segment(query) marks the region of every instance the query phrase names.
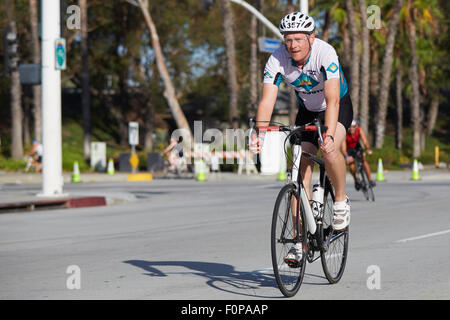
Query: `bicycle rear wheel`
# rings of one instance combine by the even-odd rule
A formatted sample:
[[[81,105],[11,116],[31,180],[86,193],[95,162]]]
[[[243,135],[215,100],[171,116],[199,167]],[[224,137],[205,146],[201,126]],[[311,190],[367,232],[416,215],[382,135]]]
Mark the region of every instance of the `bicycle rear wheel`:
[[[293,245],[301,239],[307,239],[302,235],[306,234],[306,223],[300,223],[299,219],[294,217],[297,201],[297,189],[294,184],[288,184],[280,190],[274,207],[271,231],[271,245],[272,265],[276,281],[280,290],[284,296],[289,297],[294,296],[298,291],[302,283],[306,265],[306,261],[305,242],[303,248],[302,260],[295,266],[288,266],[284,261],[284,259]],[[303,210],[300,210],[300,218],[303,222]],[[299,231],[299,237],[295,237]]]
[[[332,228],[332,222],[334,213],[333,209],[334,197],[334,193],[331,186],[328,182],[329,187],[325,188],[324,200],[324,204],[322,222],[320,226],[320,234],[326,247],[321,249],[321,262],[324,273],[329,283],[333,284],[338,282],[343,275],[346,263],[348,250],[349,227],[337,231]]]

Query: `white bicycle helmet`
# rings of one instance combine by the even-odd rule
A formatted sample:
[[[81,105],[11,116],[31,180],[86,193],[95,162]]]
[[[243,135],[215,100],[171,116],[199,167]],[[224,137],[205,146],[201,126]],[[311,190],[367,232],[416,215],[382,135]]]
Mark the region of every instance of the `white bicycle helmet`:
[[[280,32],[283,34],[286,32],[304,32],[309,34],[313,32],[315,28],[315,23],[313,18],[298,11],[297,12],[289,13],[281,20],[279,28]]]

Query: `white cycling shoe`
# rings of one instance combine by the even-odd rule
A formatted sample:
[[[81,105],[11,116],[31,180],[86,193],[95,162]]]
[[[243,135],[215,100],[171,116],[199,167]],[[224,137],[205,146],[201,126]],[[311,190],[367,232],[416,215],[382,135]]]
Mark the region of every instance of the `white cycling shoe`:
[[[287,266],[293,267],[297,267],[298,265],[302,259],[302,243],[300,242],[293,245],[284,259],[284,262],[289,265]]]
[[[334,214],[332,225],[333,229],[336,230],[341,230],[346,228],[350,223],[350,216],[351,218],[350,209],[350,201],[348,197],[347,196],[346,200],[339,202],[335,202],[333,206]]]

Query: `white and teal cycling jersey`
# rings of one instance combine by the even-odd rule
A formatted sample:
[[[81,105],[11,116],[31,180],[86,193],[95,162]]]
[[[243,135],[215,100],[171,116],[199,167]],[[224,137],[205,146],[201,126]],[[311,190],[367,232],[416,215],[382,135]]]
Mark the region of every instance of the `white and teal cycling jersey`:
[[[295,89],[298,101],[309,110],[315,112],[325,111],[326,107],[326,103],[324,95],[324,83],[327,79],[340,78],[340,95],[341,99],[348,91],[348,86],[342,71],[336,51],[331,45],[324,41],[316,38],[312,46],[310,55],[303,68],[299,68],[288,52],[284,45],[273,52],[265,66],[263,83],[270,83],[279,86],[282,80]]]

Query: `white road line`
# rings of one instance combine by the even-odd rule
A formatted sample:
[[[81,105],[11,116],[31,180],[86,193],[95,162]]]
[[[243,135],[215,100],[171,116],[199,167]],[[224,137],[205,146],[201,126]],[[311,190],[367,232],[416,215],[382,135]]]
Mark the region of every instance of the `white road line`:
[[[450,229],[449,229],[447,230],[446,230],[438,232],[427,234],[415,237],[408,238],[396,241],[394,242],[399,243],[405,243],[405,242],[417,240],[431,237],[441,235],[448,233],[450,233]]]

